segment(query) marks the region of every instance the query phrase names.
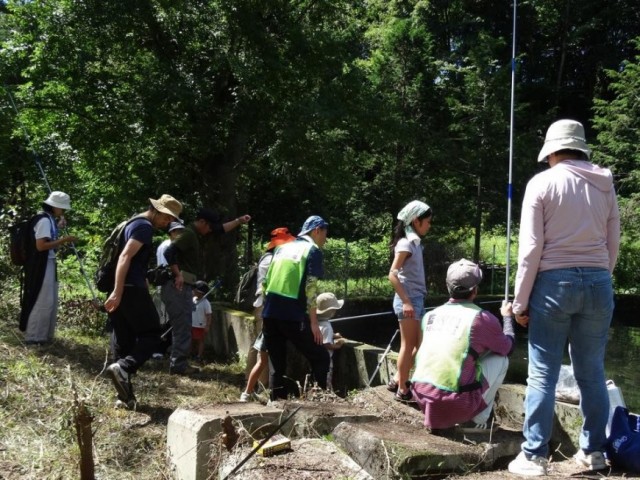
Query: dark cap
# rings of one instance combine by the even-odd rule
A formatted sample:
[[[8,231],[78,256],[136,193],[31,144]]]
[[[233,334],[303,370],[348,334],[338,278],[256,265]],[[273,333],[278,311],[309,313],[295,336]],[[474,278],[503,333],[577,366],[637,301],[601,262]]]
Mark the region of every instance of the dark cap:
[[[213,228],[213,225],[221,223],[221,216],[213,210],[206,208],[201,208],[196,215],[196,220],[202,219],[209,223]]]
[[[209,287],[207,283],[204,281],[197,281],[194,287],[194,290],[199,292],[203,294],[203,295],[207,293],[209,291]]]
[[[446,281],[447,287],[450,295],[457,293],[463,293],[470,292],[481,282],[483,277],[482,272],[478,265],[466,259],[461,259],[450,265],[447,272]]]

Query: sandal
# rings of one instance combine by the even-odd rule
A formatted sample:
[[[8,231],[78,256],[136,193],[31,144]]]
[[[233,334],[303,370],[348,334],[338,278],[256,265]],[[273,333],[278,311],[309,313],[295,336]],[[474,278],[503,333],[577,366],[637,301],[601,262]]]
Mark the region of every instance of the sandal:
[[[398,391],[399,386],[397,382],[393,379],[391,379],[387,384],[386,388],[387,388],[388,391],[395,393]]]
[[[398,390],[393,398],[397,401],[404,403],[415,402],[415,400],[413,400],[413,396],[411,390],[408,390],[404,393]]]

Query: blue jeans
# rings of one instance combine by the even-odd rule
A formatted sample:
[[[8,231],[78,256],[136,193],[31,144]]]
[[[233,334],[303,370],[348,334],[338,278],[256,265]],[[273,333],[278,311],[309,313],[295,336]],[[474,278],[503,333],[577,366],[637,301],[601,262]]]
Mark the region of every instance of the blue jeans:
[[[584,419],[579,440],[580,448],[589,453],[593,451],[604,451],[606,443],[605,429],[608,417],[609,401],[605,382],[604,357],[614,305],[611,275],[607,269],[580,267],[545,271],[538,274],[529,300],[529,311],[530,317],[528,346],[529,360],[523,433],[526,439],[521,448],[527,455],[548,456],[554,416],[555,390],[567,340],[574,373],[581,395],[580,407]]]

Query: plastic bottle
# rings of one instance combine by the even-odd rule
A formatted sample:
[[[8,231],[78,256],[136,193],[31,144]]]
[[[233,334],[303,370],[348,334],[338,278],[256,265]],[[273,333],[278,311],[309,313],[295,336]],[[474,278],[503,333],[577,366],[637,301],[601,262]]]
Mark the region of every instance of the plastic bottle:
[[[606,428],[606,432],[607,438],[610,434],[610,432],[613,414],[614,414],[616,407],[621,406],[626,408],[626,404],[623,397],[622,393],[619,387],[618,388],[612,380],[607,380],[606,384],[610,403],[609,413],[608,420]]]

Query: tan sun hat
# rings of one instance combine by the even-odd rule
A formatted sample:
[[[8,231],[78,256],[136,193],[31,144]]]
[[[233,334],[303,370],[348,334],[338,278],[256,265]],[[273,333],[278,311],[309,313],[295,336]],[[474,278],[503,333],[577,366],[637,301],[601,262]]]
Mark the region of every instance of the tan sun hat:
[[[318,295],[316,305],[316,314],[320,315],[331,310],[337,310],[342,308],[344,304],[344,300],[338,300],[334,293],[328,292]]]
[[[47,205],[65,210],[70,210],[70,196],[64,192],[58,191],[52,191],[48,197],[44,202]]]
[[[578,121],[567,119],[562,119],[551,124],[547,131],[544,144],[538,156],[538,162],[546,162],[549,155],[558,151],[567,149],[580,151],[584,153],[590,158],[591,152],[587,144],[583,125]]]
[[[177,221],[181,222],[181,219],[179,217],[182,211],[182,204],[172,196],[167,194],[163,194],[159,199],[155,200],[156,199],[149,198],[150,203],[157,211],[173,216]]]

